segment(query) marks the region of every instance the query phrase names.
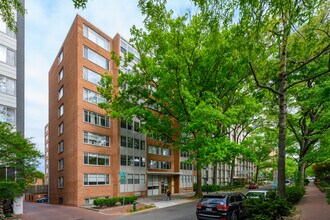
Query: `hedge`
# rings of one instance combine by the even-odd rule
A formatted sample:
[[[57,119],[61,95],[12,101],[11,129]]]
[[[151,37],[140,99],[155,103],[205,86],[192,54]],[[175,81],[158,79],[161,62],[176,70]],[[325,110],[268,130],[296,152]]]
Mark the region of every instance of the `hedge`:
[[[287,201],[291,203],[293,205],[297,204],[304,195],[305,193],[305,188],[302,186],[291,186],[286,188],[286,197]]]
[[[215,185],[208,184],[210,185],[203,185],[202,187],[202,191],[205,192],[214,192],[222,190],[222,191],[225,190],[232,190],[238,188],[244,187],[244,185],[229,185],[225,186]],[[194,191],[198,190],[197,189],[197,183],[194,183]]]
[[[98,198],[93,201],[93,203],[95,206],[102,207],[108,207],[113,206],[118,202],[122,203],[124,198],[122,195],[121,197],[105,198]],[[132,203],[137,200],[138,197],[136,196],[125,196],[125,204],[128,204]]]

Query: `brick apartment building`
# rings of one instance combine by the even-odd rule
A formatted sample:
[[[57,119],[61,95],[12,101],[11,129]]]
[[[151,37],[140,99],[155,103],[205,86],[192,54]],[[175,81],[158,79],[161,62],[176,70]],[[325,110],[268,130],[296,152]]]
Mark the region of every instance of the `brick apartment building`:
[[[139,131],[140,122],[136,119],[129,123],[115,119],[111,119],[106,115],[104,110],[99,108],[97,104],[106,100],[97,92],[98,83],[103,73],[108,72],[116,79],[118,75],[118,68],[111,59],[111,53],[113,49],[117,55],[127,52],[135,53],[135,62],[138,62],[139,57],[135,49],[130,46],[128,42],[118,34],[112,39],[89,22],[77,15],[49,72],[49,124],[45,128],[45,151],[49,153],[46,160],[45,172],[49,179],[49,195],[50,203],[56,204],[77,205],[90,204],[96,197],[110,197],[124,195],[157,195],[163,193],[168,189],[175,193],[192,190],[193,174],[192,166],[180,171],[180,160],[184,160],[177,151],[156,147],[158,141],[148,138]],[[120,172],[126,172],[127,184],[120,184]]]
[[[106,100],[97,92],[98,83],[103,73],[107,72],[113,76],[115,82],[120,68],[129,74],[130,68],[117,67],[111,59],[112,49],[118,55],[129,52],[135,55],[132,65],[140,60],[136,50],[123,38],[118,33],[113,39],[81,17],[77,15],[49,72],[49,122],[45,129],[45,141],[46,161],[45,172],[49,182],[49,200],[51,204],[79,205],[91,204],[96,197],[112,197],[124,195],[135,195],[146,196],[164,194],[168,189],[173,193],[193,191],[193,182],[196,182],[196,171],[194,166],[182,162],[188,158],[186,153],[160,147],[157,138],[149,137],[139,132],[140,121],[136,119],[129,123],[115,119],[111,119],[106,115],[104,110],[99,108],[97,104]],[[126,173],[126,184],[120,184],[120,173]]]

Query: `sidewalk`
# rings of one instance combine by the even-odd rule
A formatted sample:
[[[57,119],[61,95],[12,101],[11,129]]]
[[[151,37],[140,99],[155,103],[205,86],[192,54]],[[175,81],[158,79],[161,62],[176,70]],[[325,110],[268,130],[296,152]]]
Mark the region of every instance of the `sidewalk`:
[[[327,202],[325,193],[322,193],[314,184],[314,182],[311,182],[306,188],[306,193],[297,206],[298,211],[299,209],[300,215],[300,220],[309,220],[313,219],[322,220],[326,220],[330,219],[330,206]]]
[[[154,208],[164,208],[190,202],[194,201],[190,198],[195,195],[195,192],[188,192],[190,193],[185,193],[175,194],[172,196],[172,200],[166,200],[166,196],[164,195],[150,196],[142,198],[137,199],[137,206],[136,204],[137,209],[140,208],[144,207],[146,205],[151,205],[156,207]],[[116,216],[120,216],[127,215],[131,214],[127,211],[132,209],[132,204],[129,204],[129,205],[113,207],[104,209],[100,209],[97,211],[105,215]]]

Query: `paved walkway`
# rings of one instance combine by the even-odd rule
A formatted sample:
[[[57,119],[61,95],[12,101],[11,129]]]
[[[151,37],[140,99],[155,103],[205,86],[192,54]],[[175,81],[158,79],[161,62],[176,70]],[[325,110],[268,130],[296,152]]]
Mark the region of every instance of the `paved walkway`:
[[[330,206],[327,202],[325,193],[322,193],[314,184],[314,182],[311,182],[307,187],[306,193],[297,206],[297,207],[300,212],[300,220],[313,220],[311,219],[320,220],[329,220],[330,218]]]

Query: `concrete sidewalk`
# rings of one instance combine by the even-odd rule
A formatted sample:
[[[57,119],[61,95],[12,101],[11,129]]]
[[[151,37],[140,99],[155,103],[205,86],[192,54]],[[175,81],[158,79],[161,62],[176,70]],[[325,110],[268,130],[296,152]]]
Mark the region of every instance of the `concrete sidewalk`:
[[[306,193],[297,206],[298,211],[299,209],[300,215],[300,220],[309,220],[313,219],[318,220],[329,220],[330,218],[330,206],[327,202],[325,193],[322,193],[314,184],[314,182],[311,182],[306,188]]]
[[[152,205],[154,205],[159,208],[163,208],[173,206],[180,204],[189,202],[194,201],[190,198],[193,197],[195,194],[195,192],[187,192],[189,193],[184,193],[176,194],[172,195],[172,200],[166,200],[166,196],[164,195],[150,196],[143,198],[139,198],[137,201],[141,203]]]

